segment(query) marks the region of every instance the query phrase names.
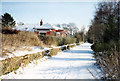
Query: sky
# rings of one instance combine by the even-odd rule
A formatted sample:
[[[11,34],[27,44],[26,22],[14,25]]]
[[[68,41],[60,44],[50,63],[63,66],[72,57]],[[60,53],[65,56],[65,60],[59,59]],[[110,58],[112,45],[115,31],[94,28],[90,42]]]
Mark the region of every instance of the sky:
[[[76,1],[69,0],[71,1],[63,2],[66,0],[59,1],[61,2],[55,1],[44,1],[46,2],[40,1],[36,1],[30,2],[32,1],[26,1],[26,2],[22,0],[23,1],[14,2],[16,1],[8,1],[6,0],[2,2],[2,14],[4,14],[6,12],[12,15],[12,17],[16,20],[14,21],[21,22],[22,22],[26,24],[39,24],[40,20],[42,19],[44,23],[56,24],[71,23],[75,23],[80,30],[84,25],[87,29],[89,27],[90,23],[94,16],[95,12],[95,7],[97,3],[95,0],[95,2],[85,1],[87,2],[83,1],[84,2],[80,1],[74,0]]]

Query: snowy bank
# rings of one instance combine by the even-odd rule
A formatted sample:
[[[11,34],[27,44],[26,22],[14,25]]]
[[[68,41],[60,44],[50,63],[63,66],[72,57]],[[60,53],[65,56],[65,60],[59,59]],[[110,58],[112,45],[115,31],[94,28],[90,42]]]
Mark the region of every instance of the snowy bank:
[[[30,63],[34,60],[37,60],[45,56],[46,54],[46,53],[50,52],[51,57],[52,56],[57,55],[58,52],[63,50],[61,46],[61,48],[57,47],[53,48],[39,49],[39,47],[32,47],[30,48],[35,50],[27,51],[14,51],[13,54],[15,55],[12,55],[7,58],[0,60],[0,63],[3,65],[0,67],[1,69],[0,75],[8,74],[9,73],[16,70],[22,65],[26,66],[26,65]],[[62,47],[66,47],[65,48],[64,50],[69,49],[67,47],[69,46],[70,49],[71,47],[76,46],[74,44],[72,45],[66,45]]]
[[[94,63],[96,62],[93,57],[93,52],[90,47],[92,45],[88,43],[86,43],[81,45],[80,45],[63,52],[57,52],[59,53],[55,56],[53,56],[49,59],[47,60],[46,61],[47,57],[37,60],[37,64],[35,64],[35,61],[34,61],[27,65],[29,66],[23,68],[22,70],[21,66],[17,71],[9,73],[9,74],[1,76],[2,79],[94,79],[94,78],[87,69],[87,68],[94,73]]]

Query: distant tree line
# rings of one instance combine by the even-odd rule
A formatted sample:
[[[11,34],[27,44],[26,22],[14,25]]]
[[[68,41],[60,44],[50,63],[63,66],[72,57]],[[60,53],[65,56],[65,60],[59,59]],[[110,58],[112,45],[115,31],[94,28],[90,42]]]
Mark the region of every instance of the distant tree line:
[[[95,51],[95,55],[97,63],[100,67],[101,71],[102,71],[103,75],[102,77],[103,81],[106,81],[106,79],[110,79],[108,80],[111,81],[114,79],[120,79],[120,61],[119,50],[120,44],[119,35],[120,27],[119,29],[120,21],[120,1],[116,1],[112,0],[109,2],[100,2],[97,7],[96,10],[96,12],[94,18],[91,23],[90,27],[87,33],[87,41],[91,43],[93,43],[93,45],[91,46],[94,51]]]
[[[76,43],[78,43],[82,41],[85,42],[86,40],[86,34],[85,27],[83,26],[80,31],[76,32],[74,35],[74,36],[76,39],[77,40]]]
[[[57,27],[62,28],[65,30],[70,32],[70,34],[74,34],[72,36],[76,38],[76,43],[79,43],[81,41],[86,41],[86,36],[85,29],[84,25],[83,27],[80,28],[82,29],[78,29],[78,28],[75,23],[71,23],[65,24],[66,23],[62,24],[57,24]]]
[[[73,23],[71,23],[65,24],[67,23],[61,24],[57,24],[56,26],[60,28],[62,28],[67,31],[70,31],[71,34],[73,31],[73,34],[77,33],[79,30],[75,23],[71,22]]]

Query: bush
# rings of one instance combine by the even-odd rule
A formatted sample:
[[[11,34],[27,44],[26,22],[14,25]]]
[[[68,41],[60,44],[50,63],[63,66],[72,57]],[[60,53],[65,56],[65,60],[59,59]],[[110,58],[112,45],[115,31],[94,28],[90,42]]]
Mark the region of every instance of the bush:
[[[56,43],[57,37],[53,36],[39,36],[39,39],[42,40],[45,45],[56,45]]]
[[[96,51],[94,52],[99,52],[108,51],[112,48],[117,45],[117,42],[116,42],[112,40],[110,42],[106,43],[96,43],[91,46],[92,50]]]
[[[76,38],[70,37],[63,37],[49,36],[39,36],[40,40],[42,40],[44,44],[48,45],[52,45],[59,46],[68,44],[75,43],[76,42]]]
[[[19,30],[13,29],[9,27],[5,28],[2,29],[2,34],[17,34],[21,31]]]
[[[92,50],[94,50],[96,52],[100,52],[104,50],[104,48],[103,44],[99,43],[100,44],[94,44],[91,46]]]
[[[116,49],[116,47],[115,47],[113,48],[106,52],[107,51],[100,53],[96,53],[98,54],[94,56],[98,57],[96,59],[96,63],[97,62],[101,70],[101,73],[103,73],[100,77],[103,79],[100,81],[107,81],[107,79],[111,79],[111,80],[108,81],[114,81],[112,79],[118,79],[120,73],[119,62],[119,53]],[[103,75],[104,73],[104,77]],[[118,80],[114,80],[116,81]],[[98,61],[97,59],[98,58]]]

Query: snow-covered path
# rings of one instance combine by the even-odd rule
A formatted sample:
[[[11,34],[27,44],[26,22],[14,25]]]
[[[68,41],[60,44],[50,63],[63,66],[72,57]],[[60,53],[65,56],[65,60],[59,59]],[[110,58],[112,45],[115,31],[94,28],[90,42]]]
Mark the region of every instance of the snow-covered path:
[[[89,70],[93,71],[94,67],[93,69],[93,64],[95,63],[94,58],[91,56],[93,56],[93,52],[90,47],[92,45],[88,43],[84,43],[84,44],[77,46],[73,48],[70,49],[72,50],[68,50],[63,52],[59,52],[58,55],[54,56],[47,60],[43,61],[40,61],[46,58],[44,58],[42,59],[37,62],[38,63],[37,65],[33,63],[30,64],[22,70],[22,68],[18,69],[17,74],[13,74],[15,73],[13,72],[8,75],[2,77],[6,78],[11,79],[9,78],[15,79],[13,78],[18,79],[94,79],[94,77],[90,74],[86,68],[89,68]]]

